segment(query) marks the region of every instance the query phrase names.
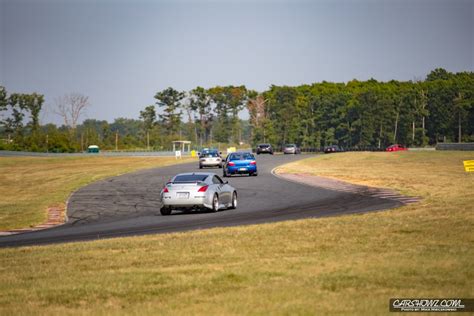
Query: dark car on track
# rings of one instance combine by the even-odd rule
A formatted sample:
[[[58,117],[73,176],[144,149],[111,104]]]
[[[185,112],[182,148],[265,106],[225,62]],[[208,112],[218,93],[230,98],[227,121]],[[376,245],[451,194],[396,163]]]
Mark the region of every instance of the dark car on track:
[[[223,171],[223,176],[228,177],[235,174],[247,174],[250,176],[258,176],[257,166],[256,162],[255,157],[252,153],[246,152],[235,152],[229,154],[226,159],[224,164]]]
[[[258,144],[256,150],[257,155],[265,153],[269,153],[269,154],[273,155],[273,149],[271,145],[272,144]]]
[[[330,146],[326,146],[324,149],[324,153],[330,153],[343,152],[343,149],[341,148],[337,145],[332,145]]]

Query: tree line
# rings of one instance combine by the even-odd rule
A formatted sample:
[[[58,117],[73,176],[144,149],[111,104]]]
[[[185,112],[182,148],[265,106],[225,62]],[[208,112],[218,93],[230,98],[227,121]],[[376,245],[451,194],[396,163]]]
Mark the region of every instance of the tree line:
[[[197,147],[237,145],[252,146],[264,142],[279,147],[286,143],[295,143],[303,147],[318,148],[335,144],[348,148],[383,148],[395,142],[409,146],[422,146],[433,145],[439,142],[474,142],[474,72],[451,73],[439,67],[429,73],[425,80],[380,82],[373,79],[365,81],[352,80],[346,83],[323,82],[293,87],[272,85],[267,91],[259,92],[248,89],[244,86],[219,86],[208,88],[198,87],[188,92],[175,90],[171,87],[158,92],[154,96],[155,103],[146,106],[138,113],[139,119],[119,118],[110,123],[104,120],[88,119],[78,125],[78,120],[89,103],[88,98],[79,94],[69,94],[56,100],[55,113],[63,118],[64,124],[59,127],[53,124],[39,125],[39,117],[44,101],[43,95],[36,93],[26,94],[8,93],[4,87],[0,87],[0,149],[60,152],[79,152],[93,144],[109,150],[137,149],[170,150],[172,140],[190,140]],[[242,120],[238,115],[245,108],[249,113],[249,120]]]
[[[474,141],[474,72],[450,73],[443,69],[436,69],[427,76],[426,80],[402,82],[398,81],[380,82],[375,80],[361,81],[353,80],[347,83],[335,83],[325,82],[295,87],[279,86],[272,86],[254,101],[251,116],[253,139],[258,142],[262,141],[280,145],[286,143],[297,143],[304,147],[318,147],[335,144],[351,148],[384,147],[390,144],[398,143],[410,146],[420,146],[433,145],[439,142],[462,142]]]
[[[244,86],[217,87],[206,89],[199,87],[187,93],[168,88],[155,94],[155,104],[149,105],[139,112],[139,119],[117,118],[111,123],[105,120],[87,119],[80,124],[78,122],[85,110],[90,106],[88,97],[77,93],[71,93],[56,99],[53,112],[63,119],[61,127],[51,123],[39,126],[39,114],[44,104],[44,96],[36,93],[28,94],[7,93],[6,89],[0,86],[0,149],[51,152],[82,152],[90,145],[99,145],[102,149],[113,150],[171,150],[173,140],[191,140],[196,147],[232,144],[249,143],[249,130],[248,121],[240,119],[238,115],[245,106],[248,94]]]

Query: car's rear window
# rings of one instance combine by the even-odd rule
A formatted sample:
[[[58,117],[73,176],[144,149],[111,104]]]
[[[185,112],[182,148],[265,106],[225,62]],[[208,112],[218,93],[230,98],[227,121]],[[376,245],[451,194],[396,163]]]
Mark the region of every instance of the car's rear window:
[[[287,144],[286,147],[288,148],[292,148],[296,146],[293,144]]]
[[[255,158],[252,154],[248,153],[235,153],[230,155],[230,160],[254,160]]]
[[[261,148],[267,148],[271,146],[268,144],[259,144],[261,145],[257,145]]]
[[[190,175],[177,175],[173,181],[174,183],[185,182],[193,182],[204,181],[208,176],[209,175],[205,175],[197,174],[199,175],[192,174],[188,174]]]
[[[219,157],[219,154],[216,152],[209,152],[204,154],[201,156],[205,158],[212,157]]]

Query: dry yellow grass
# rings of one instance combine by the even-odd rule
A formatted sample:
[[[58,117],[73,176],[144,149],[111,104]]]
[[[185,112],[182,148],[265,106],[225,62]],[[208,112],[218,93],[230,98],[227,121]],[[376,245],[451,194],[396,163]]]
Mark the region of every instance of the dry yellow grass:
[[[12,249],[0,249],[0,314],[50,314],[215,315],[311,315],[315,314],[364,315],[388,314],[388,300],[393,297],[474,297],[473,210],[472,190],[473,176],[465,174],[458,163],[473,153],[403,153],[399,154],[351,153],[313,158],[287,166],[287,170],[312,172],[329,176],[351,176],[355,182],[387,186],[425,198],[422,202],[398,209],[378,213],[230,228],[224,228],[193,232],[106,240],[92,242]],[[393,176],[383,175],[395,171]]]
[[[51,206],[63,205],[71,192],[89,183],[105,178],[141,169],[157,167],[177,163],[176,158],[166,157],[56,157],[52,158],[34,157],[0,157],[0,230],[13,229],[29,227],[45,222],[47,215],[47,208]],[[177,162],[189,162],[189,159],[184,159]]]
[[[382,153],[356,153],[352,152],[334,155],[326,155],[316,158],[299,161],[285,166],[279,169],[281,172],[306,173],[343,180],[353,183],[377,187],[384,187],[391,188],[408,195],[421,196],[425,199],[425,203],[448,201],[465,206],[474,206],[473,188],[474,184],[474,173],[464,172],[463,161],[474,159],[474,152],[410,152]],[[464,202],[459,201],[460,196]]]

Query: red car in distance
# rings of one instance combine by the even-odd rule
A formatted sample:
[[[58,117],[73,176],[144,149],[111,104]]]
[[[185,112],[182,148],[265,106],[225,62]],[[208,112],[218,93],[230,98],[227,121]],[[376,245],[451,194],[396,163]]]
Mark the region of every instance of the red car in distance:
[[[404,146],[399,144],[396,144],[392,145],[386,148],[386,151],[390,152],[395,151],[405,151],[409,149]]]

